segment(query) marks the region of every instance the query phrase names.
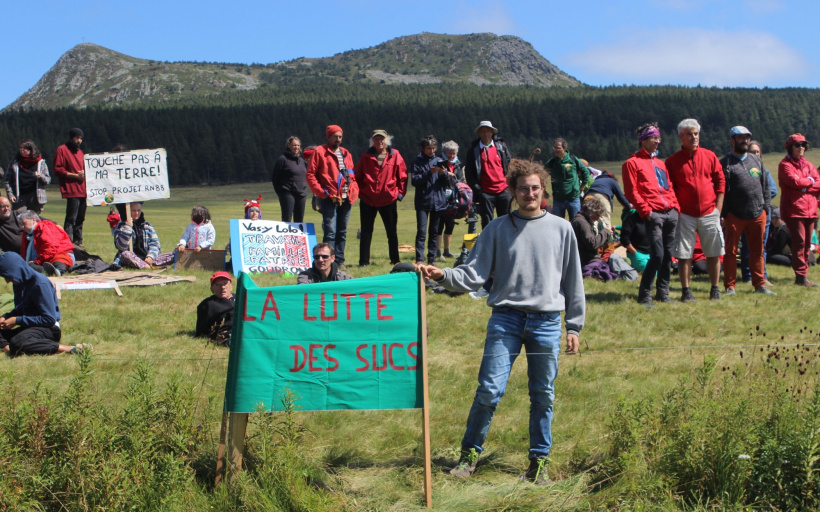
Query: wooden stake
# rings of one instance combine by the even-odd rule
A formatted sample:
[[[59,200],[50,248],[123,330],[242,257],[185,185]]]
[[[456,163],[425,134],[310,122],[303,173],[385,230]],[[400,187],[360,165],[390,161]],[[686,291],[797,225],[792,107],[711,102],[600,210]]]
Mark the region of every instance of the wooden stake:
[[[217,457],[215,486],[219,485],[223,479],[224,475],[224,462],[226,443],[228,416],[228,412],[223,410],[220,432],[220,436]]]
[[[233,480],[242,468],[245,440],[246,429],[248,421],[248,413],[230,413],[229,426],[229,443],[228,448],[230,481],[234,481]]]
[[[424,462],[424,490],[426,507],[432,510],[432,479],[429,404],[427,341],[426,289],[425,281],[422,275],[418,273],[420,285],[420,317],[422,372],[423,400],[422,415]]]

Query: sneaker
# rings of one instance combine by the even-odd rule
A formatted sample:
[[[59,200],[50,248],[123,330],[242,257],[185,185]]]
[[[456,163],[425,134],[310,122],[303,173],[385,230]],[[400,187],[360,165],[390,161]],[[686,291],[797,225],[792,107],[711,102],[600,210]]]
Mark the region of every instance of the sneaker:
[[[721,298],[720,291],[718,286],[712,286],[710,290],[710,300],[715,301],[719,301]]]
[[[735,287],[728,287],[730,288],[726,288],[723,293],[724,296],[736,296],[736,291]]]
[[[696,302],[696,300],[693,295],[690,289],[688,288],[687,288],[683,290],[681,298],[681,302],[686,303],[692,303]]]
[[[814,288],[818,286],[818,285],[813,283],[805,276],[797,276],[795,280],[795,284],[798,285],[810,288]]]
[[[42,266],[44,271],[47,276],[60,276],[61,274],[59,270],[52,264],[49,262],[44,262]]]
[[[450,472],[451,475],[458,478],[468,478],[472,476],[476,470],[477,462],[480,454],[473,448],[469,450],[461,450],[460,458],[456,466]]]
[[[536,457],[529,460],[529,466],[525,474],[522,478],[525,480],[533,482],[536,485],[549,485],[553,483],[548,476],[548,471],[549,459],[546,457]]]
[[[445,250],[442,254],[444,258],[454,258],[454,256],[449,250]]]
[[[477,300],[485,299],[490,294],[483,288],[482,288],[477,291],[471,292],[469,294],[470,297]]]
[[[765,286],[762,286],[755,290],[756,294],[757,293],[769,295],[774,295],[776,296],[777,294],[769,289]]]

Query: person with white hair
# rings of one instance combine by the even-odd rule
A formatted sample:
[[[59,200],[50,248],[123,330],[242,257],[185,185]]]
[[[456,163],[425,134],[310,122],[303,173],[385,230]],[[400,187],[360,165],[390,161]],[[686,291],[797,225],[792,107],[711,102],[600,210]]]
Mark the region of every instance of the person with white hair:
[[[696,119],[683,119],[678,126],[678,134],[682,146],[681,150],[667,158],[665,162],[680,208],[680,212],[675,239],[675,254],[679,262],[678,269],[682,289],[681,302],[696,302],[689,285],[696,237],[699,235],[704,254],[706,258],[711,287],[710,292],[710,300],[720,300],[719,282],[720,278],[720,256],[724,254],[724,241],[721,226],[721,211],[723,206],[725,189],[725,179],[723,169],[715,153],[699,145],[700,126]]]

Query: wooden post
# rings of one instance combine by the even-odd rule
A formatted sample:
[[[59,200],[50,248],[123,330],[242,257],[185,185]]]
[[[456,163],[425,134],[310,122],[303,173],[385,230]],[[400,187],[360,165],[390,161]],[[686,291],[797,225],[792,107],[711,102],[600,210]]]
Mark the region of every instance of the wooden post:
[[[218,448],[216,469],[215,486],[219,485],[223,479],[224,475],[224,462],[226,443],[228,416],[228,411],[223,411],[220,432],[219,444]]]
[[[432,481],[431,458],[430,426],[429,403],[428,367],[427,344],[427,326],[426,303],[426,289],[424,277],[419,272],[420,292],[420,318],[421,344],[423,400],[422,415],[423,439],[424,461],[424,490],[426,507],[432,509]]]
[[[242,468],[242,464],[244,451],[246,430],[248,419],[248,413],[230,413],[229,426],[229,442],[228,449],[230,482],[231,482]]]

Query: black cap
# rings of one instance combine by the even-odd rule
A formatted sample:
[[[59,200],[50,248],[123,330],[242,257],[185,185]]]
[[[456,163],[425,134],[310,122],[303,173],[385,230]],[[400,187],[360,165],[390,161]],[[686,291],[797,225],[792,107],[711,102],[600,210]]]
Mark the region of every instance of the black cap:
[[[76,127],[69,129],[69,139],[72,139],[76,137],[84,138],[84,134],[82,129]]]

